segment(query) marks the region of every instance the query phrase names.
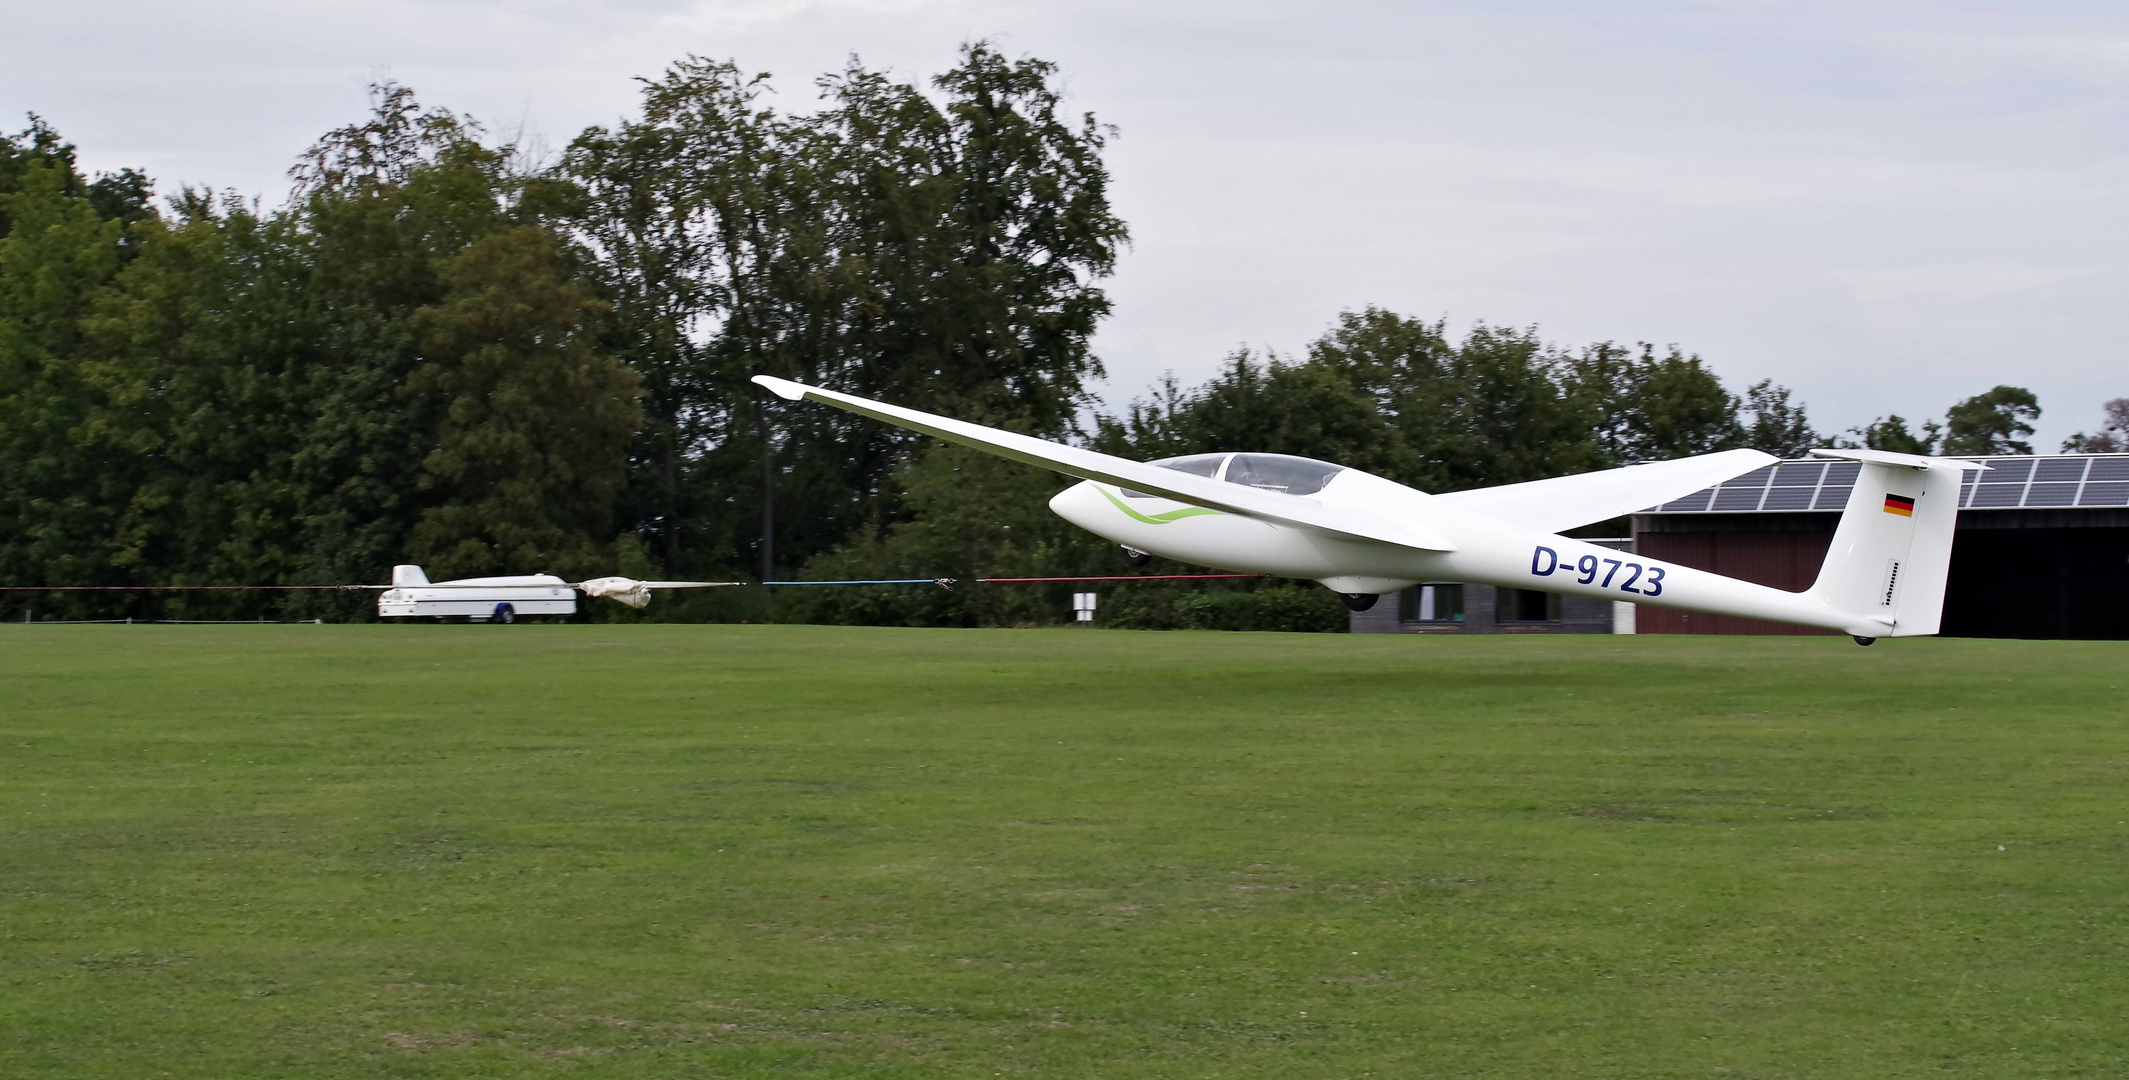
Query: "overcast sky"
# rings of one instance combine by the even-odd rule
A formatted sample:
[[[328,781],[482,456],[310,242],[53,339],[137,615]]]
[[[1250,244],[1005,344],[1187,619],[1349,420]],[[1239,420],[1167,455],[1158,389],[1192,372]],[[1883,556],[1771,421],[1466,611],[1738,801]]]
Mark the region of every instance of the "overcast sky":
[[[234,188],[280,202],[286,167],[319,133],[362,116],[367,82],[389,76],[505,135],[522,130],[558,148],[585,126],[633,112],[637,77],[691,51],[774,73],[786,106],[811,107],[811,78],[853,54],[914,81],[950,66],[957,43],[977,37],[1062,64],[1073,105],[1115,125],[1113,198],[1134,239],[1110,287],[1117,307],[1096,341],[1112,376],[1102,392],[1119,406],[1166,369],[1198,382],[1242,343],[1297,354],[1344,309],[1374,304],[1412,315],[1539,327],[1548,340],[1674,342],[1705,357],[1735,390],[1764,376],[1794,387],[1823,431],[1895,412],[1917,420],[2003,381],[2035,389],[2045,410],[2038,450],[2097,423],[2102,400],[2129,395],[2123,322],[2129,182],[2129,6],[2056,0],[1988,3],[1749,2],[1489,3],[863,0],[370,0],[18,3],[11,10],[0,97],[10,131],[35,110],[78,144],[88,169],[145,168],[167,193],[181,183]]]

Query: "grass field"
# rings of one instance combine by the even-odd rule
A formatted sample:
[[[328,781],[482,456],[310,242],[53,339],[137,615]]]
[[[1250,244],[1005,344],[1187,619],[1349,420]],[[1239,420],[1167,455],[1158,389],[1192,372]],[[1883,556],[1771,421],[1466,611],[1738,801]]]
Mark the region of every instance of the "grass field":
[[[1866,651],[1841,638],[1492,638],[692,626],[0,627],[0,1077],[1056,1076],[1061,1077],[2120,1077],[2129,1065],[2129,643],[1886,641]]]

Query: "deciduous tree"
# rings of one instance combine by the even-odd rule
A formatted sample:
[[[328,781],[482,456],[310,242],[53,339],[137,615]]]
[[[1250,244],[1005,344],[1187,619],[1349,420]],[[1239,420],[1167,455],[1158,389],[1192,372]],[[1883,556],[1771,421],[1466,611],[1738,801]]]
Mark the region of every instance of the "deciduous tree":
[[[1835,445],[1852,449],[1861,448],[1919,455],[1933,454],[1942,436],[1943,426],[1935,421],[1925,421],[1919,434],[1909,429],[1907,420],[1896,414],[1880,418],[1867,425],[1850,429],[1845,436],[1835,439]]]
[[[597,349],[598,321],[608,310],[586,284],[567,275],[550,236],[537,225],[522,225],[478,239],[443,267],[444,300],[416,311],[410,323],[420,340],[424,363],[410,375],[402,395],[440,406],[442,414],[432,448],[421,463],[425,507],[410,536],[409,554],[436,574],[473,575],[545,569],[576,576],[596,575],[611,561],[614,499],[625,481],[625,451],[638,420],[639,378]]]
[[[96,295],[118,273],[122,222],[100,217],[83,194],[79,178],[58,155],[33,155],[13,178],[14,190],[0,196],[0,209],[10,228],[0,240],[0,524],[0,577],[25,584],[116,585],[129,559],[124,540],[112,535],[117,506],[123,504],[131,463],[85,445],[80,433],[96,406],[95,390],[84,381],[82,321]],[[82,597],[54,597],[54,603],[78,609]]]
[[[2035,432],[2029,421],[2038,418],[2041,412],[2033,392],[2023,388],[2000,385],[1989,391],[1955,404],[1947,414],[1942,450],[1943,454],[1976,456],[2011,454],[2029,455],[2033,453],[2031,444],[2022,440]]]
[[[1106,419],[1098,444],[1143,457],[1221,451],[1251,451],[1290,454],[1339,463],[1384,475],[1409,475],[1417,461],[1371,397],[1353,385],[1343,372],[1325,364],[1259,357],[1246,348],[1231,353],[1220,374],[1182,400],[1171,379],[1165,401],[1135,402],[1124,419]]]
[[[1790,388],[1774,384],[1771,379],[1763,379],[1747,388],[1741,410],[1749,419],[1741,417],[1743,446],[1787,458],[1799,458],[1825,443],[1809,423],[1803,404],[1792,404]]]
[[[1696,355],[1685,355],[1675,344],[1659,357],[1652,345],[1641,343],[1638,353],[1606,341],[1588,347],[1569,363],[1575,389],[1596,406],[1598,437],[1611,464],[1658,460],[1709,453],[1738,445],[1745,438],[1738,416],[1738,402]]]
[[[1382,403],[1415,460],[1408,474],[1392,477],[1429,491],[1448,491],[1535,479],[1597,467],[1605,457],[1595,433],[1595,409],[1575,387],[1565,358],[1539,340],[1536,331],[1477,325],[1460,344],[1451,345],[1440,322],[1429,323],[1376,308],[1344,313],[1332,330],[1310,346],[1310,359],[1347,374],[1355,386]]]
[[[2102,406],[2103,422],[2094,434],[2077,433],[2066,439],[2062,448],[2065,453],[2114,453],[2129,452],[2129,398],[2117,398],[2107,402]]]

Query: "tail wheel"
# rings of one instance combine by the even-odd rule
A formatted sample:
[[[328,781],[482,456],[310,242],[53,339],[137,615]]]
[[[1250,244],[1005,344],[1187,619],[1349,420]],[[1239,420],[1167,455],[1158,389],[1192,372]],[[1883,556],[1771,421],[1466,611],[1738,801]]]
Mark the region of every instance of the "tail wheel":
[[[1363,612],[1372,608],[1380,598],[1379,594],[1367,593],[1339,593],[1341,599],[1349,610],[1356,612]]]
[[[1150,561],[1151,557],[1148,553],[1124,546],[1121,551],[1125,561],[1132,567],[1143,567]]]

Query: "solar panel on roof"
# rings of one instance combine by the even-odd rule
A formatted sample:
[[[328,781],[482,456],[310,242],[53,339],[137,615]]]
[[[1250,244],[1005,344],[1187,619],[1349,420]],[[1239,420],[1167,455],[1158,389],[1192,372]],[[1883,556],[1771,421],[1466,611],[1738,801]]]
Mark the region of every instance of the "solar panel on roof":
[[[1802,510],[1811,508],[1817,489],[1813,487],[1775,487],[1769,489],[1761,509],[1770,511],[1777,510]]]
[[[2069,458],[2042,459],[2037,462],[2033,478],[2035,482],[2079,481],[2083,479],[2089,459]]]
[[[1982,473],[1981,484],[2025,483],[2030,477],[2033,463],[2031,459],[1990,459],[1988,463],[1990,468]]]
[[[2023,505],[2039,507],[2057,507],[2074,505],[2077,501],[2079,483],[2035,483],[2030,487]]]
[[[2129,505],[2129,454],[1974,458],[1990,467],[1964,475],[1957,497],[1960,508],[1985,509],[2084,507],[2116,507]],[[1791,461],[1763,468],[1643,513],[1742,513],[1798,511],[1836,511],[1844,508],[1861,466],[1853,462]]]

